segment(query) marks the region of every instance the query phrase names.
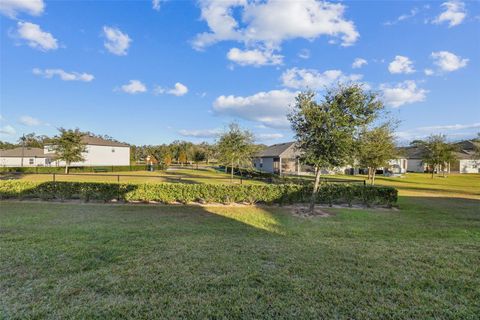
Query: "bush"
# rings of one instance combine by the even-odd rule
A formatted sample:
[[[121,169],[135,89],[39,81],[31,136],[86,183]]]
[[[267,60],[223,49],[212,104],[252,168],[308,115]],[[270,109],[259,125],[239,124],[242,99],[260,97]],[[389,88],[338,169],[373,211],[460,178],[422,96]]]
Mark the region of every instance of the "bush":
[[[172,184],[168,183],[135,185],[131,184],[72,182],[35,182],[14,180],[0,181],[0,199],[26,199],[30,198],[49,199],[82,199],[86,201],[95,200],[109,201],[116,199],[127,201],[155,201],[165,203],[179,202],[184,203],[196,202],[209,203],[252,203],[281,204],[306,203],[310,201],[311,187],[307,186],[290,184],[280,185],[231,185],[209,184]],[[356,203],[368,206],[377,205],[392,207],[397,201],[397,190],[391,187],[371,186],[344,184],[322,184],[318,192],[316,202],[329,205],[338,204],[346,204],[351,205]]]

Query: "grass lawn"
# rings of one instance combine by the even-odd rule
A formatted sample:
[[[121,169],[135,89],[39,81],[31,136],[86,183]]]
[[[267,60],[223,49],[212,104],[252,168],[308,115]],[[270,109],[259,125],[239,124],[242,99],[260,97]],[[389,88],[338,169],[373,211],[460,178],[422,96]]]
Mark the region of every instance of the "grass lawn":
[[[72,181],[95,182],[117,182],[117,175],[122,175],[119,182],[126,183],[201,183],[226,184],[231,184],[230,175],[219,171],[209,167],[201,167],[198,169],[183,168],[164,171],[156,171],[152,172],[144,171],[127,171],[117,172],[95,173],[85,173],[78,175],[73,174],[69,175],[56,174],[55,181]],[[45,181],[52,181],[54,175],[50,174],[24,174],[20,175],[8,175],[3,178],[13,178],[17,179],[42,182]],[[238,184],[242,183],[247,184],[261,184],[264,182],[243,179],[240,181],[239,177],[234,177],[233,183]]]
[[[401,187],[400,210],[325,209],[333,215],[326,218],[300,218],[291,215],[286,208],[266,207],[108,205],[17,202],[0,201],[0,318],[144,318],[195,318],[388,319],[477,319],[480,312],[480,219],[479,175],[452,176],[446,179],[436,178],[429,184],[426,176],[409,174],[408,178],[379,178],[379,183],[396,183]]]

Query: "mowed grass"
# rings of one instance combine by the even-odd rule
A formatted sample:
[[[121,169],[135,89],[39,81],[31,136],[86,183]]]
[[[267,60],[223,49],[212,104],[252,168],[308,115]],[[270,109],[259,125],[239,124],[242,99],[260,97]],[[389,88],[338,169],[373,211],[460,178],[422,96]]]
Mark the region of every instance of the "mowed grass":
[[[261,184],[264,182],[245,179],[241,179],[236,175],[232,181],[230,175],[210,167],[201,167],[198,169],[182,168],[163,171],[156,171],[152,172],[144,171],[133,171],[94,173],[83,173],[80,175],[72,174],[68,175],[62,174],[55,174],[55,181],[103,182],[110,182],[115,183],[119,181],[123,183],[132,183],[136,184],[145,183],[199,183],[203,184],[207,183],[218,184]],[[4,179],[16,179],[40,182],[53,181],[53,174],[30,174],[14,175],[12,174],[4,176]],[[117,176],[120,175],[118,180]]]
[[[431,179],[426,175],[409,174],[406,178],[380,178],[377,183],[397,185],[400,189],[399,210],[324,209],[331,217],[303,218],[292,215],[289,208],[253,206],[170,206],[87,204],[35,202],[0,202],[0,319],[48,318],[115,319],[193,318],[348,319],[477,319],[480,312],[480,175],[462,175]]]

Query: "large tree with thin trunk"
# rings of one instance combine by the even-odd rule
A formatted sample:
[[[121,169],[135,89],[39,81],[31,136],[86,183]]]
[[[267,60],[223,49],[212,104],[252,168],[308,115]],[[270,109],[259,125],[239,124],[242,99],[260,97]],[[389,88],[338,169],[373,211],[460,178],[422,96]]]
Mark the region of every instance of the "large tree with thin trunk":
[[[240,167],[250,167],[252,157],[256,150],[253,134],[247,130],[243,130],[235,123],[231,123],[228,130],[220,135],[217,145],[217,150],[219,159],[226,167],[230,166],[231,170],[231,179],[233,182],[234,168],[235,166]]]
[[[377,169],[382,167],[386,168],[389,164],[389,160],[395,158],[396,153],[395,140],[393,131],[393,127],[391,123],[387,123],[370,129],[366,127],[360,132],[358,143],[358,151],[356,159],[361,167],[368,168],[368,178],[373,186],[375,182],[375,174]]]
[[[82,140],[83,133],[78,129],[73,130],[69,129],[60,128],[59,130],[60,134],[54,137],[52,141],[53,146],[56,154],[56,160],[65,161],[65,173],[68,174],[71,163],[76,162],[84,161],[83,153],[86,151],[86,147]]]
[[[431,135],[422,145],[424,153],[422,159],[423,163],[429,166],[431,171],[431,178],[433,179],[436,170],[438,172],[442,169],[444,176],[445,176],[446,167],[452,162],[456,160],[454,152],[455,150],[454,146],[446,142],[446,137],[443,135]]]
[[[375,93],[365,91],[360,84],[351,84],[347,85],[340,85],[327,89],[321,101],[317,102],[314,93],[310,91],[298,94],[292,112],[288,115],[296,140],[296,146],[302,154],[301,161],[314,166],[316,175],[309,209],[313,212],[320,179],[321,169],[332,169],[352,163],[356,148],[356,141],[360,129],[375,120],[384,106]]]

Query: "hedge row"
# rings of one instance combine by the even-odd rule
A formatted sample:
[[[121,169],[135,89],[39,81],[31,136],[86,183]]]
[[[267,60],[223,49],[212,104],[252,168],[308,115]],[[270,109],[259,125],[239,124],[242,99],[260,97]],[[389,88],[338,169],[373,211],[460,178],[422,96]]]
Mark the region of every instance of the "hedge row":
[[[137,171],[143,171],[147,170],[147,165],[130,165],[128,166],[95,166],[73,167],[69,167],[69,172],[73,173],[92,172],[96,170],[103,170],[109,172],[114,172]],[[64,173],[66,167],[0,167],[0,172],[10,172],[33,173]],[[162,166],[156,166],[155,169],[158,170],[162,170],[165,168]]]
[[[195,202],[210,203],[254,203],[281,204],[306,203],[310,201],[311,187],[291,184],[285,185],[239,185],[162,183],[158,184],[144,184],[140,185],[104,183],[68,182],[37,182],[11,180],[0,182],[0,199],[29,199],[34,198],[47,200],[52,199],[65,200],[69,199],[98,200],[109,201],[116,199],[127,201],[155,201],[165,203],[172,203],[176,202],[185,203]],[[390,207],[397,202],[397,189],[390,187],[371,186],[340,184],[322,184],[318,193],[317,203],[332,205],[337,204],[362,204],[368,206],[377,205]]]

